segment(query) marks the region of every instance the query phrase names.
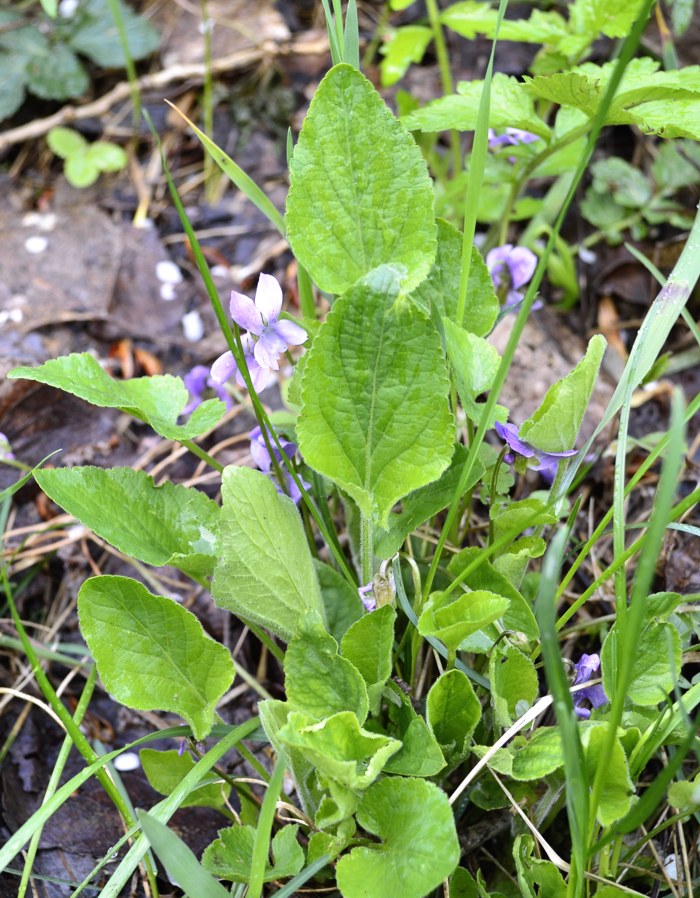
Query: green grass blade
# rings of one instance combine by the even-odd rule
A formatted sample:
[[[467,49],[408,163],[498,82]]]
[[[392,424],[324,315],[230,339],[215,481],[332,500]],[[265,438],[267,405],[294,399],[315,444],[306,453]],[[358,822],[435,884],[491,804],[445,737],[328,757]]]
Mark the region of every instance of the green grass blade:
[[[586,862],[589,823],[588,794],[589,787],[583,750],[579,734],[577,717],[575,713],[555,627],[556,609],[556,593],[560,570],[569,532],[569,527],[558,530],[544,558],[535,608],[535,613],[541,633],[542,651],[548,685],[553,697],[553,702],[562,741],[566,779],[567,811],[570,827],[572,843],[571,894],[579,895]]]
[[[342,53],[341,44],[334,19],[329,6],[328,0],[322,0],[325,17],[331,55],[333,66],[342,62]],[[342,33],[340,36],[342,41]]]
[[[359,41],[359,30],[356,0],[349,0],[346,10],[343,40],[343,61],[353,66],[359,70],[360,66]]]
[[[173,104],[166,100],[171,107],[191,128],[202,144],[205,150],[227,176],[266,217],[284,237],[286,231],[283,217],[255,181],[182,112]]]
[[[264,797],[257,823],[253,848],[250,879],[247,898],[261,898],[263,887],[265,870],[269,853],[271,834],[275,816],[277,802],[282,786],[286,763],[284,753],[280,751]]]
[[[329,861],[329,856],[322,855],[292,878],[285,886],[274,893],[274,898],[292,898],[292,896],[297,895],[297,889],[323,868]]]
[[[229,892],[201,866],[193,852],[175,833],[157,819],[143,810],[138,810],[137,815],[143,831],[166,870],[169,878],[181,888],[189,898],[230,898]]]

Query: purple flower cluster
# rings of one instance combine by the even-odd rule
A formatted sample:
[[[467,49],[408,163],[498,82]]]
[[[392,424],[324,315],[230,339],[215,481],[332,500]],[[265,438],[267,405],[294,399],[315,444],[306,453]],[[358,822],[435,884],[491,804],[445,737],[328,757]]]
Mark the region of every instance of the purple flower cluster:
[[[513,308],[519,305],[523,298],[522,288],[529,283],[535,271],[537,264],[537,257],[528,247],[515,247],[510,243],[490,250],[486,257],[486,264],[497,291],[505,285],[507,290],[505,302],[506,307]]]
[[[560,452],[548,452],[537,449],[519,437],[519,429],[516,425],[507,423],[495,422],[495,429],[499,436],[508,446],[509,450],[503,458],[509,464],[519,459],[525,459],[528,466],[539,472],[547,479],[551,480],[556,473],[557,467],[561,459],[575,455],[577,450],[573,449]]]
[[[250,431],[250,451],[253,461],[260,470],[271,477],[279,493],[288,495],[296,504],[301,500],[301,492],[295,480],[287,470],[284,471],[286,490],[277,482],[273,468],[273,460],[266,443],[262,430],[259,426]],[[290,460],[297,453],[297,445],[280,436],[279,441],[286,457]],[[281,452],[271,436],[269,442],[277,462],[284,467]],[[301,478],[302,487],[308,490],[311,485]]]
[[[588,719],[591,714],[591,708],[596,709],[607,703],[608,699],[601,683],[575,691],[572,696],[575,712],[581,718]],[[601,662],[598,654],[583,654],[580,659],[575,665],[575,677],[573,685],[578,686],[591,680],[599,671]],[[585,706],[586,701],[592,708]]]
[[[223,385],[217,383],[210,375],[209,369],[202,365],[197,365],[182,378],[191,398],[190,401],[181,414],[188,415],[204,401],[205,392],[208,388],[213,391],[229,410],[233,407],[233,399]]]
[[[272,378],[271,372],[279,370],[279,358],[289,347],[303,344],[307,338],[307,333],[301,326],[291,321],[279,319],[283,299],[282,290],[276,279],[270,275],[261,273],[256,291],[255,300],[232,290],[230,301],[230,314],[235,323],[245,332],[241,336],[245,359],[254,388],[259,392],[268,386]],[[228,351],[218,358],[211,367],[211,379],[220,386],[234,375],[239,386],[244,386],[244,380],[232,353]]]

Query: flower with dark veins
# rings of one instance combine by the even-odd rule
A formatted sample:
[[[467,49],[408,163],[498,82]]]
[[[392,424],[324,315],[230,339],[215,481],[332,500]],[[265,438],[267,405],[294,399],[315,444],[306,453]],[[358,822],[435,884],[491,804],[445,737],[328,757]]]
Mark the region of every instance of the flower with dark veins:
[[[486,264],[493,281],[496,291],[506,288],[505,307],[514,307],[519,305],[523,298],[521,288],[528,284],[532,277],[537,266],[537,257],[528,247],[515,247],[510,243],[490,250],[486,257]],[[537,302],[533,307],[537,307]]]
[[[574,691],[572,694],[574,709],[577,715],[585,719],[589,718],[592,710],[583,703],[588,702],[592,708],[597,709],[609,701],[602,684],[596,684]],[[578,662],[574,665],[575,675],[573,686],[577,686],[589,682],[598,672],[600,668],[600,658],[598,654],[583,654]]]
[[[211,377],[210,370],[202,365],[196,365],[183,378],[184,384],[190,394],[191,400],[183,410],[181,415],[188,415],[204,401],[204,395],[207,388],[211,389],[226,406],[229,411],[234,405],[233,399],[223,385],[218,383]]]
[[[290,320],[279,320],[283,298],[281,288],[275,277],[261,273],[256,291],[255,300],[232,290],[230,302],[230,314],[237,325],[245,331],[241,337],[246,362],[254,388],[259,393],[271,383],[271,371],[279,371],[279,358],[289,347],[303,344],[308,336],[304,328]],[[230,350],[217,359],[211,369],[211,378],[218,384],[222,384],[234,374],[239,385],[244,387],[245,381]]]
[[[547,479],[552,480],[561,459],[575,455],[578,450],[574,449],[558,452],[548,452],[537,449],[527,442],[520,438],[518,425],[503,423],[497,421],[494,426],[498,435],[509,446],[509,451],[505,454],[504,459],[509,464],[516,462],[520,459],[524,459],[527,466],[539,472]]]
[[[283,490],[277,480],[273,471],[273,460],[259,425],[250,432],[250,451],[252,459],[260,470],[271,477],[279,493],[288,495],[297,505],[302,494],[296,481],[288,471],[284,471],[286,483],[286,490]],[[297,453],[297,445],[280,436],[279,440],[282,450],[289,461]],[[283,466],[282,454],[271,436],[269,442],[277,462]],[[306,490],[310,489],[310,484],[300,477],[301,483]]]

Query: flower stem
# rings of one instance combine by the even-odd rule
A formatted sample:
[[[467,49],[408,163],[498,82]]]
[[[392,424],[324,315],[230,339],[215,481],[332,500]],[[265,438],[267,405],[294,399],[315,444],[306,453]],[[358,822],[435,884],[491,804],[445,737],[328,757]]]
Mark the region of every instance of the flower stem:
[[[449,56],[439,15],[437,0],[426,0],[426,6],[435,44],[436,54],[442,82],[443,94],[446,96],[454,94],[454,89],[449,60]],[[462,164],[459,132],[453,128],[450,133],[452,156],[453,176],[457,176],[461,170]]]
[[[360,524],[360,546],[361,568],[361,581],[362,585],[366,585],[372,580],[373,574],[373,523],[371,518],[362,514]]]

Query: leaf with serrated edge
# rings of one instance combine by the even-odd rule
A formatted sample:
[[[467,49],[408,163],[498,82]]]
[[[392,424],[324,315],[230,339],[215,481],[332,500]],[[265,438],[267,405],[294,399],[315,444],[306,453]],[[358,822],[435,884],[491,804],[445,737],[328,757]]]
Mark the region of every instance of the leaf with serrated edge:
[[[225,413],[225,404],[219,400],[207,400],[194,410],[186,423],[181,425],[176,423],[188,400],[189,394],[181,379],[168,375],[157,375],[121,381],[112,379],[90,353],[68,355],[50,360],[35,368],[19,367],[10,371],[7,378],[23,378],[52,386],[74,395],[98,407],[117,408],[146,422],[158,433],[167,439],[181,440],[196,437],[213,427]]]
[[[35,478],[42,490],[55,502],[102,538],[121,551],[138,560],[156,566],[170,564],[196,576],[211,574],[218,551],[218,532],[219,507],[202,492],[167,481],[157,488],[152,478],[144,472],[127,468],[74,467],[36,471]]]
[[[302,380],[302,411],[296,428],[300,449],[308,464],[334,481],[354,499],[364,514],[385,526],[392,506],[406,494],[437,479],[452,459],[454,426],[448,402],[449,381],[438,334],[431,322],[410,301],[398,295],[398,283],[393,272],[385,267],[338,299],[314,341]]]
[[[340,295],[375,268],[388,262],[405,268],[404,290],[408,291],[419,284],[427,274],[435,256],[434,193],[423,156],[408,132],[394,117],[370,82],[354,67],[341,63],[330,70],[316,90],[291,160],[286,220],[287,234],[295,255],[321,289]]]
[[[215,568],[212,595],[217,605],[267,628],[288,641],[297,631],[300,620],[309,611],[315,611],[323,618],[323,604],[310,552],[299,513],[292,500],[279,494],[271,480],[264,473],[248,468],[229,465],[222,474],[222,507],[220,529],[221,556]]]
[[[78,611],[81,630],[96,663],[101,678],[107,690],[122,704],[138,710],[162,710],[178,714],[189,723],[197,740],[205,739],[214,722],[216,705],[234,679],[234,666],[228,651],[208,636],[195,616],[171,599],[152,594],[141,584],[127,577],[101,576],[87,580],[78,593]]]
[[[452,811],[445,793],[436,786],[423,780],[396,777],[385,779],[372,785],[364,794],[357,815],[358,823],[367,831],[377,835],[382,841],[380,845],[356,847],[339,861],[337,867],[337,884],[344,898],[385,898],[390,895],[405,898],[423,898],[453,872],[459,862],[460,852]]]

